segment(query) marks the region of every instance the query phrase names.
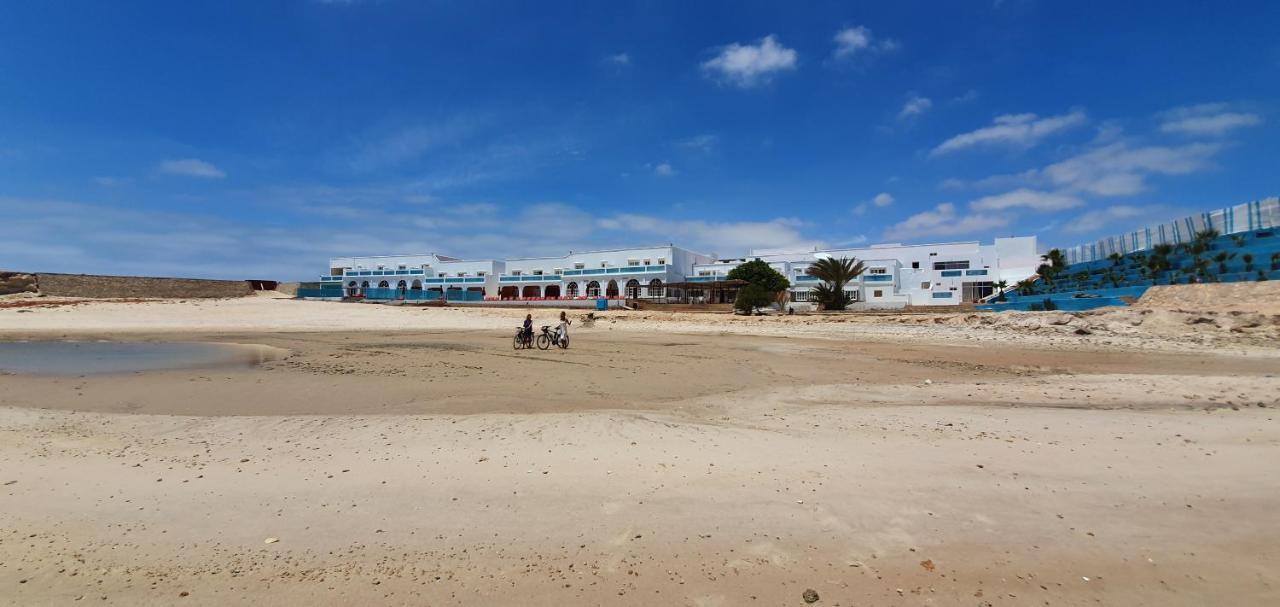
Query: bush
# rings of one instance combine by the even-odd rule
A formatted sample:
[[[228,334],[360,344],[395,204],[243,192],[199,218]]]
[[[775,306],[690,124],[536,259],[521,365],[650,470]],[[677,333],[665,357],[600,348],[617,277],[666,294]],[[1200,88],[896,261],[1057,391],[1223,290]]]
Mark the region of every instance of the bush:
[[[773,292],[767,290],[759,285],[753,284],[749,284],[740,289],[736,297],[734,305],[735,310],[743,312],[749,315],[755,313],[758,309],[769,305],[774,301]]]
[[[1049,298],[1043,300],[1042,308],[1046,311],[1053,311],[1058,309],[1058,307],[1054,301]]]

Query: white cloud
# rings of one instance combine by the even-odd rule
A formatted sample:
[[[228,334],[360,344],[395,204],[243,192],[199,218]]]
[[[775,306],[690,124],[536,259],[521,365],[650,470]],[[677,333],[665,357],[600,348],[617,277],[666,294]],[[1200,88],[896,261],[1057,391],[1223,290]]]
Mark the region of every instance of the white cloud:
[[[1262,120],[1259,115],[1252,113],[1229,111],[1226,104],[1218,103],[1211,103],[1177,108],[1160,114],[1163,121],[1160,127],[1161,132],[1193,136],[1221,136],[1232,130],[1261,124]]]
[[[670,177],[676,175],[677,172],[669,162],[663,162],[654,166],[653,170],[655,175],[662,177]]]
[[[694,249],[709,252],[717,251],[739,253],[754,249],[768,247],[779,248],[812,248],[824,243],[804,237],[799,229],[805,224],[797,219],[779,218],[767,221],[711,222],[699,220],[671,220],[641,215],[624,214],[601,219],[595,223],[600,228],[628,235],[634,242],[635,235],[643,235],[663,242],[674,241]]]
[[[798,55],[794,49],[787,48],[778,43],[773,35],[768,35],[754,44],[744,44],[733,43],[721,48],[718,55],[700,65],[703,71],[720,82],[744,88],[748,88],[767,83],[778,73],[795,69]]]
[[[932,101],[928,98],[912,93],[898,114],[898,119],[903,120],[918,116],[929,110],[933,106]]]
[[[977,91],[973,89],[966,90],[966,92],[951,99],[951,103],[964,103],[976,100],[979,96]]]
[[[1009,225],[1011,218],[1008,214],[994,215],[978,214],[960,215],[953,203],[941,203],[932,210],[915,214],[886,230],[884,238],[890,240],[910,240],[926,237],[951,236],[984,232]]]
[[[624,52],[606,56],[603,61],[609,65],[617,67],[626,67],[631,65],[631,58],[629,53]]]
[[[836,46],[832,57],[838,60],[853,57],[862,52],[886,52],[895,50],[900,46],[894,39],[875,39],[870,29],[863,26],[846,27],[838,31],[833,39]]]
[[[886,207],[892,204],[895,200],[893,196],[885,192],[881,192],[872,199],[873,204],[878,207]]]
[[[1082,110],[1074,110],[1066,114],[1041,118],[1032,113],[1012,115],[1002,115],[995,118],[992,125],[952,137],[933,149],[930,155],[937,156],[973,147],[1000,145],[1022,147],[1031,147],[1050,135],[1087,123],[1087,117]]]
[[[1015,208],[1027,208],[1039,211],[1055,211],[1078,207],[1084,204],[1084,201],[1072,195],[1060,192],[1047,192],[1022,188],[1002,194],[983,197],[970,203],[969,208],[973,210],[984,211],[994,211]]]
[[[1145,177],[1149,175],[1183,175],[1203,170],[1211,166],[1211,159],[1222,149],[1219,144],[1199,143],[1173,147],[1159,146],[1130,147],[1126,142],[1118,142],[1097,148],[1047,167],[1040,173],[1053,184],[1102,196],[1122,196],[1140,193],[1146,189]]]
[[[1091,210],[1080,215],[1063,226],[1062,231],[1068,233],[1085,233],[1105,231],[1123,232],[1130,230],[1133,226],[1147,223],[1148,219],[1157,221],[1166,220],[1175,214],[1168,207],[1161,205],[1136,206],[1132,205],[1117,205],[1106,208]]]
[[[213,164],[199,159],[189,158],[188,159],[168,160],[160,163],[159,170],[163,173],[186,176],[214,179],[220,179],[225,177],[225,173]]]

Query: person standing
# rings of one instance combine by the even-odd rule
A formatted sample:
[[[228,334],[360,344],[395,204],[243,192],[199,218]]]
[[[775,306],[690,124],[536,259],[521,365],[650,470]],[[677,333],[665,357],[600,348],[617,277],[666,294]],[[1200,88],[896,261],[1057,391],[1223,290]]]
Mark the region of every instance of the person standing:
[[[561,310],[559,325],[557,331],[557,343],[560,344],[567,348],[568,340],[568,328],[571,322],[567,317],[567,313]]]

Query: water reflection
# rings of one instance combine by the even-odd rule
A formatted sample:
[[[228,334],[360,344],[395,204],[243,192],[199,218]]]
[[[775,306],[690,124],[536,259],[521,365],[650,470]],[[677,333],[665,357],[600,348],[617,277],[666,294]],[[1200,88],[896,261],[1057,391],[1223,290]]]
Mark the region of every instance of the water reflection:
[[[122,342],[26,341],[22,342],[0,342],[0,372],[7,373],[56,375],[85,375],[180,369],[247,368],[278,358],[280,350],[265,346],[192,342]]]

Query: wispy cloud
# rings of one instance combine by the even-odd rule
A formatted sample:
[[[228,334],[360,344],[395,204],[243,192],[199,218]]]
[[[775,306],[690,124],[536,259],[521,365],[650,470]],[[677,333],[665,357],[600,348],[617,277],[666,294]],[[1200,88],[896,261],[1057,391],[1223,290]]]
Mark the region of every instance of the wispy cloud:
[[[1113,206],[1087,211],[1068,222],[1060,229],[1065,233],[1077,234],[1082,233],[1095,233],[1103,231],[1127,231],[1134,226],[1164,220],[1177,216],[1178,212],[1165,205],[1113,205]]]
[[[1083,110],[1075,110],[1066,114],[1044,117],[1040,117],[1033,113],[996,116],[992,125],[952,137],[936,147],[931,152],[930,156],[938,156],[976,147],[1000,146],[1027,147],[1033,146],[1048,136],[1085,124],[1088,120]]]
[[[1147,189],[1146,178],[1150,175],[1184,175],[1203,170],[1211,166],[1212,159],[1221,149],[1221,145],[1213,143],[1197,143],[1180,146],[1148,146],[1134,147],[1122,141],[1097,148],[1048,166],[1040,173],[1053,185],[1102,196],[1122,196],[1136,194]]]
[[[920,96],[912,92],[898,114],[898,120],[905,120],[913,118],[923,114],[931,108],[933,103],[929,98]]]
[[[701,65],[703,72],[719,82],[742,88],[750,88],[767,83],[777,74],[795,69],[797,62],[797,52],[780,44],[773,35],[768,35],[753,44],[745,44],[733,43],[720,48],[716,56]]]
[[[899,47],[899,43],[892,39],[878,39],[873,36],[872,31],[864,26],[845,27],[838,31],[833,38],[835,46],[832,57],[837,60],[849,59],[861,54],[872,52],[886,52],[895,50]]]
[[[1161,113],[1162,123],[1159,130],[1166,133],[1194,136],[1222,136],[1235,129],[1260,125],[1263,119],[1257,114],[1249,112],[1231,111],[1225,103],[1210,103],[1177,108]]]
[[[667,162],[662,162],[654,166],[653,169],[654,174],[661,177],[670,177],[676,175],[677,172],[671,164]]]
[[[1006,193],[984,197],[971,202],[969,206],[971,210],[986,211],[994,211],[1021,208],[1026,208],[1038,211],[1055,211],[1078,207],[1083,205],[1084,201],[1077,197],[1066,193],[1058,192],[1047,192],[1022,188]]]
[[[160,163],[158,168],[161,173],[210,179],[222,179],[227,175],[212,163],[194,158],[167,160]]]
[[[927,237],[948,237],[962,235],[985,233],[995,229],[1008,226],[1013,218],[1007,214],[961,214],[954,203],[945,202],[938,205],[933,209],[912,215],[905,220],[892,226],[885,231],[884,238],[891,240],[912,240]]]
[[[628,67],[632,64],[632,59],[629,53],[623,52],[611,54],[604,57],[603,62],[607,65],[619,68]]]
[[[710,152],[717,144],[719,140],[718,136],[707,134],[704,134],[680,140],[675,142],[676,146],[684,149],[702,152]]]

